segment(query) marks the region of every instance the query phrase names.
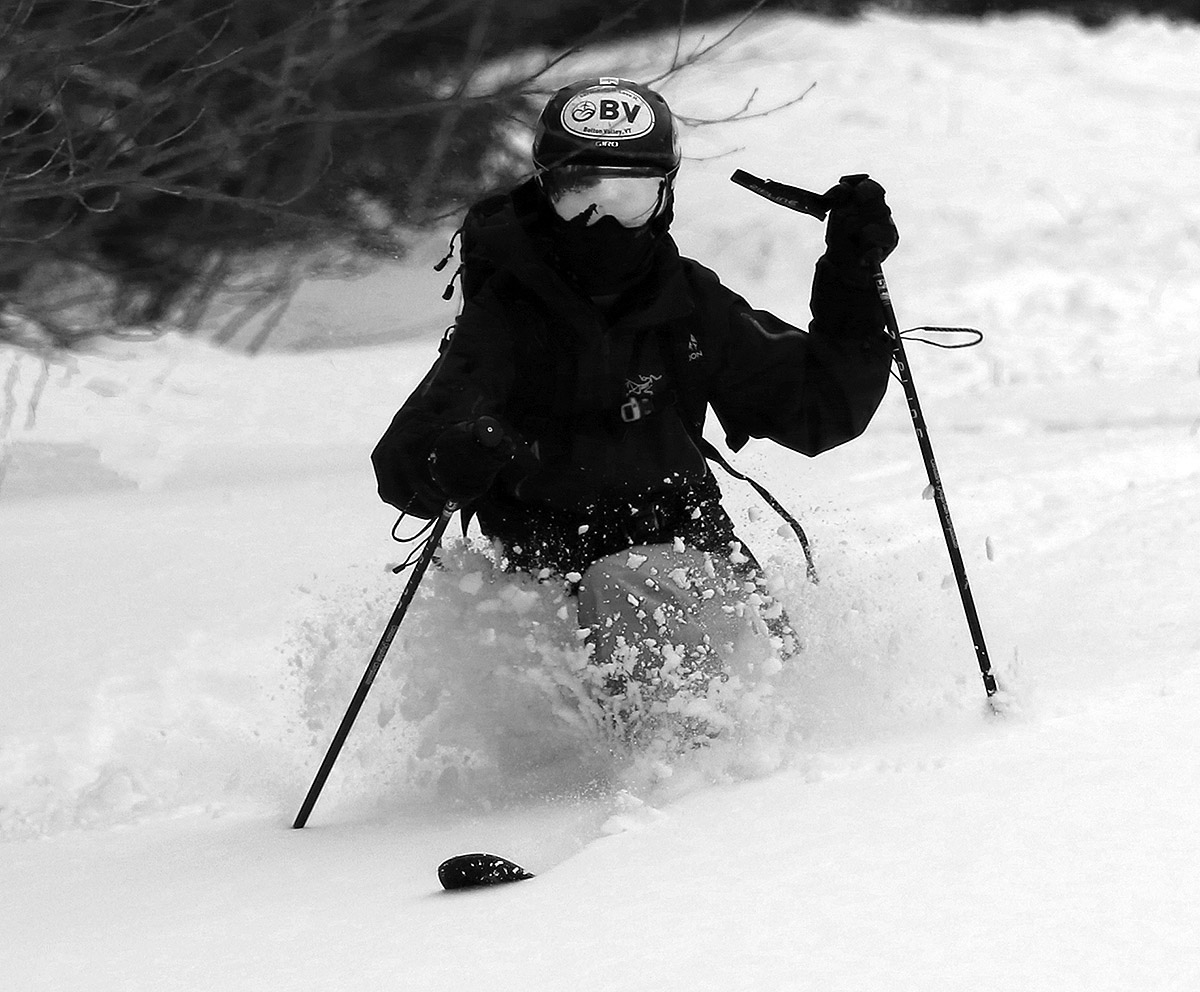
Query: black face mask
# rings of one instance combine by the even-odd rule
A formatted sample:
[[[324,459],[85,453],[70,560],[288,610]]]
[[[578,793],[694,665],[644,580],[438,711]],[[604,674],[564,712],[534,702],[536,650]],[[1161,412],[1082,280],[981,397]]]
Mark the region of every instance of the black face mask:
[[[652,267],[656,238],[650,226],[628,229],[611,217],[602,217],[591,225],[586,224],[586,214],[565,222],[554,214],[551,226],[553,245],[558,262],[572,281],[588,296],[605,296],[618,294],[632,287],[648,274]]]

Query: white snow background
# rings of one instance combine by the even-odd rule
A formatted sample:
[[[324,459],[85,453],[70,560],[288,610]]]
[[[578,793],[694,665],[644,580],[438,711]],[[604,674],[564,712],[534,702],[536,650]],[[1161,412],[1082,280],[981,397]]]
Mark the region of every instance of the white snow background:
[[[855,24],[800,17],[760,20],[710,61],[663,84],[676,111],[691,118],[728,115],[755,90],[765,106],[814,88],[802,102],[767,118],[685,131],[675,231],[679,244],[757,304],[803,323],[822,227],[729,183],[734,167],[822,191],[844,173],[868,171],[887,187],[903,239],[886,269],[902,325],[971,324],[987,338],[969,351],[908,347],[993,662],[1010,698],[1006,718],[984,717],[984,694],[901,389],[895,384],[864,438],[813,460],[756,442],[735,458],[802,516],[823,577],[809,587],[797,544],[743,484],[725,481],[728,504],[806,634],[805,650],[783,670],[750,676],[730,740],[686,754],[615,754],[571,698],[570,608],[553,589],[492,574],[480,550],[453,542],[417,598],[306,830],[289,826],[402,586],[390,510],[376,499],[368,453],[429,362],[455,307],[440,300],[439,238],[368,278],[308,285],[267,352],[254,357],[173,335],[142,343],[101,340],[81,353],[48,357],[0,348],[4,474],[0,506],[0,985],[9,990],[743,990],[1200,990],[1200,335],[1200,29],[1132,18],[1093,32],[1044,15],[957,22],[877,14]],[[468,894],[442,894],[433,871],[442,857],[475,849],[507,854],[539,875],[535,881]],[[581,58],[572,71],[643,75],[669,57],[669,40]]]

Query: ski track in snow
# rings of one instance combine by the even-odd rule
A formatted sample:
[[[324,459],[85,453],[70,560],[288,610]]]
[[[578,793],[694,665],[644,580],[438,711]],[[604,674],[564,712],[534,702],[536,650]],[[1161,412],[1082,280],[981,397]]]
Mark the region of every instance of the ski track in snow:
[[[907,347],[1008,716],[984,718],[983,692],[904,400],[895,386],[864,438],[811,461],[756,441],[734,459],[796,510],[812,540],[823,581],[808,585],[799,547],[745,485],[721,480],[740,532],[767,566],[805,645],[783,669],[748,661],[731,738],[704,749],[618,746],[595,719],[574,654],[572,606],[553,585],[495,575],[475,542],[451,541],[412,609],[305,832],[287,828],[404,583],[367,462],[374,441],[428,364],[454,306],[441,303],[437,238],[363,279],[306,286],[269,351],[253,359],[170,334],[149,344],[105,341],[70,357],[0,349],[0,605],[0,838],[0,971],[8,988],[49,989],[546,988],[615,989],[1198,989],[1200,898],[1195,859],[1200,638],[1195,553],[1200,541],[1200,375],[1194,316],[1200,308],[1200,29],[1133,19],[1094,33],[1046,16],[959,21],[874,15],[858,23],[772,17],[663,89],[681,114],[721,117],[758,87],[768,103],[819,85],[795,107],[760,120],[686,131],[676,234],[680,244],[761,307],[802,315],[822,229],[727,182],[734,167],[819,190],[845,172],[869,171],[887,186],[904,240],[886,268],[901,322],[980,326],[986,342],[963,352]],[[492,848],[541,876],[503,892],[440,896],[432,871],[443,856]],[[661,44],[580,56],[565,75],[661,65]]]

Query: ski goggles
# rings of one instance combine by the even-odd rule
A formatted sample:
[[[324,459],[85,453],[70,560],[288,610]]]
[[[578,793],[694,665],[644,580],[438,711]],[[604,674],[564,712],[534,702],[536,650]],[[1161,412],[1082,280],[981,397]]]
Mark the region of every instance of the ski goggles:
[[[625,227],[635,228],[649,223],[665,203],[668,179],[660,172],[646,169],[592,166],[561,166],[543,173],[542,183],[552,207],[560,218],[569,222],[585,214],[589,226],[605,216],[611,217]]]

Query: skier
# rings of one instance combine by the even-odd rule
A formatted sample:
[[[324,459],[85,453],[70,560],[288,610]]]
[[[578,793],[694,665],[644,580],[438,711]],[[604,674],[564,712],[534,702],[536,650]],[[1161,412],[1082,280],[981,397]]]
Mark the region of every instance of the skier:
[[[844,180],[827,226],[827,249],[816,265],[807,332],[750,305],[701,264],[680,255],[670,233],[680,155],[674,119],[663,97],[645,86],[616,77],[574,82],[555,93],[539,117],[531,151],[536,175],[507,193],[486,198],[468,211],[461,233],[463,308],[432,369],[397,414],[372,455],[381,498],[406,513],[434,519],[448,503],[469,507],[484,534],[498,542],[509,569],[541,577],[564,576],[578,595],[580,627],[591,630],[598,664],[642,642],[701,655],[730,637],[726,592],[741,589],[758,564],[738,540],[703,452],[702,429],[710,404],[734,452],[755,436],[812,456],[857,436],[865,429],[886,390],[892,353],[880,303],[864,261],[888,255],[899,239],[880,185],[862,176]],[[479,431],[480,418],[493,418],[502,435]]]

